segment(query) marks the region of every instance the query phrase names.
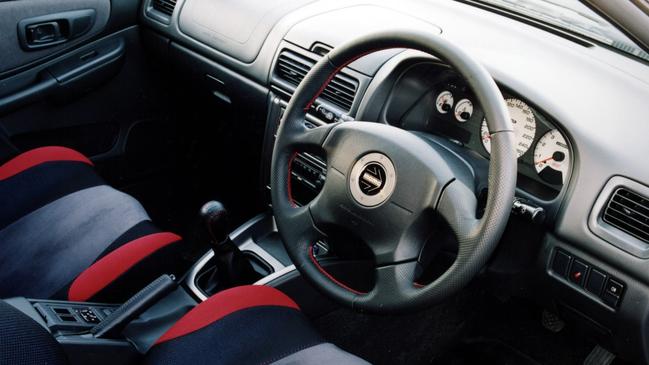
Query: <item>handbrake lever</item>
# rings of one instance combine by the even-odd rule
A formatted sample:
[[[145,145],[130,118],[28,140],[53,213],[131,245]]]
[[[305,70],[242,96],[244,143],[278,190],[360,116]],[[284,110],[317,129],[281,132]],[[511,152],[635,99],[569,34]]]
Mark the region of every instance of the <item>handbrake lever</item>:
[[[126,325],[136,317],[157,302],[163,297],[178,287],[178,285],[170,275],[165,274],[155,280],[130,298],[113,312],[105,319],[89,331],[97,338],[111,338],[117,336]]]

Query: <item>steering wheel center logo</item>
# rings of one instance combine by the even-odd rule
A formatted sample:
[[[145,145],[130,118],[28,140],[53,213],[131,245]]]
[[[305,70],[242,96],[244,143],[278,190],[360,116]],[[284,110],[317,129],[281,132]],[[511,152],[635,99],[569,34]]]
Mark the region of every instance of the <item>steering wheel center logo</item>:
[[[384,186],[386,181],[386,173],[384,168],[380,164],[376,163],[371,163],[365,167],[361,174],[359,178],[359,187],[362,192],[368,196],[372,196],[378,194]]]
[[[386,201],[391,195],[394,190],[396,182],[396,172],[394,166],[388,157],[380,153],[369,153],[358,160],[353,167],[349,179],[349,187],[352,195],[356,202],[365,207],[374,207],[379,205]]]

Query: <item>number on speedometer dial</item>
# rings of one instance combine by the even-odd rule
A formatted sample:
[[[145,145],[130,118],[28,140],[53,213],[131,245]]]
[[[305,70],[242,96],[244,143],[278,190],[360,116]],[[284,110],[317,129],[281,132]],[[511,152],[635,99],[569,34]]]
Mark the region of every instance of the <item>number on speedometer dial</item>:
[[[570,170],[570,152],[564,136],[556,129],[549,131],[540,138],[536,145],[534,152],[534,162],[535,168],[540,177],[547,182],[556,185],[560,185],[564,184]]]
[[[536,129],[536,121],[533,113],[530,107],[524,102],[518,99],[510,98],[505,100],[511,117],[515,135],[515,144],[517,155],[520,158],[523,154],[529,150],[534,140]],[[488,153],[491,153],[491,135],[488,129],[486,119],[484,119],[481,128],[481,138],[483,146]]]

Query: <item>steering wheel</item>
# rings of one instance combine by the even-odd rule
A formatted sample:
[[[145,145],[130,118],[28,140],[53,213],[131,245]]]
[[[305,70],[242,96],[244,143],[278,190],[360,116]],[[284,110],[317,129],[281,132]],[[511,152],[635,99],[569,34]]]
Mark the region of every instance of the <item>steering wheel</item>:
[[[279,127],[272,159],[271,184],[273,209],[278,229],[289,255],[299,272],[310,282],[331,298],[356,309],[374,312],[390,312],[412,310],[437,303],[463,288],[484,266],[500,239],[508,220],[515,190],[517,169],[513,128],[503,96],[488,72],[469,55],[440,36],[410,31],[393,31],[373,34],[348,42],[334,49],[314,66],[297,88],[288,105]],[[411,48],[437,57],[458,71],[471,87],[484,111],[491,137],[487,203],[482,218],[477,218],[477,199],[472,175],[466,173],[466,166],[436,145],[410,132],[384,124],[364,122],[342,122],[311,128],[305,125],[306,112],[338,71],[355,60],[370,53],[391,48]],[[354,290],[337,281],[320,266],[313,253],[313,245],[326,234],[324,227],[337,227],[352,232],[366,244],[375,257],[375,285],[367,294]],[[425,242],[430,239],[431,227],[435,219],[444,219],[458,242],[458,256],[448,270],[430,284],[420,285],[414,282],[420,269],[418,260]],[[291,164],[298,152],[317,150],[326,155],[327,167],[326,180],[318,196],[305,206],[295,206],[291,196]]]

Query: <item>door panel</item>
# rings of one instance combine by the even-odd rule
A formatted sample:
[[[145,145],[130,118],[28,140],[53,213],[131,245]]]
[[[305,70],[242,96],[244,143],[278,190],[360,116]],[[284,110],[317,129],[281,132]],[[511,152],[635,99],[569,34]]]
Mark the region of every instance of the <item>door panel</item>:
[[[17,75],[7,78],[0,83],[3,91],[0,95],[0,116],[20,107],[47,97],[63,100],[68,99],[75,94],[85,93],[96,85],[100,84],[113,77],[118,71],[124,58],[125,44],[123,37],[119,36],[110,36],[65,54],[52,61],[32,68]]]
[[[58,0],[54,1],[40,0],[17,0],[0,2],[0,65],[0,75],[13,71],[45,57],[61,53],[100,33],[105,28],[110,16],[110,0]],[[20,42],[20,33],[39,34],[51,31],[54,27],[58,28],[59,39],[63,41],[50,47],[30,49]],[[87,23],[81,28],[77,24],[76,29],[80,32],[75,35],[75,19],[65,19],[74,11],[87,11],[92,13],[91,19],[86,19]],[[43,23],[43,29],[33,27]],[[41,42],[40,46],[46,46],[47,42]],[[33,44],[39,46],[38,41]],[[66,37],[70,40],[65,41]],[[38,39],[36,35],[34,40]]]
[[[156,62],[151,62],[144,51],[141,31],[137,24],[139,1],[127,0],[16,0],[6,2],[0,1],[0,71],[0,110],[0,164],[19,153],[39,146],[56,145],[71,147],[92,158],[100,172],[111,184],[122,185],[150,176],[169,162],[161,157],[168,153],[169,140],[173,135],[168,126],[174,103],[169,100],[169,83],[160,75],[165,69]],[[87,33],[62,44],[36,50],[25,50],[21,44],[17,25],[21,20],[42,17],[44,23],[83,9],[94,9],[95,23]]]
[[[104,53],[114,54],[115,58],[108,58],[110,62],[101,62],[98,67],[82,67],[75,78],[63,77],[61,83],[57,82],[55,87],[15,108],[8,108],[2,113],[2,97],[0,97],[0,126],[13,145],[22,151],[45,145],[61,145],[73,148],[98,161],[123,158],[130,135],[135,126],[145,121],[153,129],[157,122],[164,123],[170,112],[167,92],[169,88],[159,77],[158,71],[149,65],[142,48],[139,28],[134,26],[92,42],[76,50],[25,72],[38,74],[59,75],[57,70],[71,63],[74,67],[79,57],[97,49],[96,59]],[[8,95],[14,98],[21,91]],[[102,48],[109,49],[105,53]]]

